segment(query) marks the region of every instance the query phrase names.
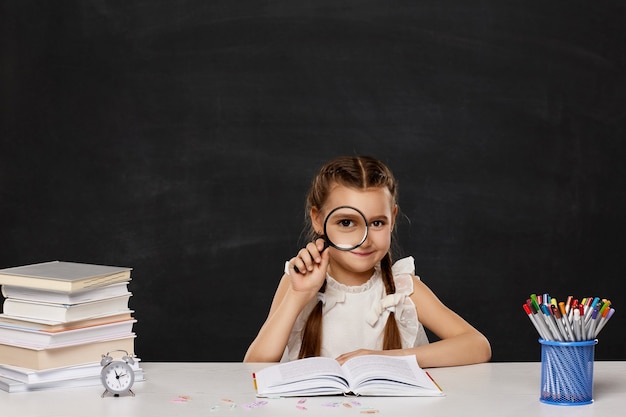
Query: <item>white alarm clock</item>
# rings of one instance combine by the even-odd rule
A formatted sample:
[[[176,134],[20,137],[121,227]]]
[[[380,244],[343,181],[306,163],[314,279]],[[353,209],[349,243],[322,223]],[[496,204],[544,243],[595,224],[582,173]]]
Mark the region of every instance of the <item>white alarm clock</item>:
[[[104,397],[108,391],[114,396],[118,397],[123,394],[135,395],[131,389],[135,380],[135,375],[132,366],[135,362],[133,358],[124,350],[114,350],[102,356],[101,364],[103,367],[101,371],[101,381],[105,389],[101,396]],[[125,355],[119,360],[114,360],[110,354],[114,352],[123,352]]]

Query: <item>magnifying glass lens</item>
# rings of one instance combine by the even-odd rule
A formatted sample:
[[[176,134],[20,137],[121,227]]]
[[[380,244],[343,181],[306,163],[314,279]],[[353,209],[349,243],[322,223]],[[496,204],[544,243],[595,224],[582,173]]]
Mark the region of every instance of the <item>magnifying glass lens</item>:
[[[368,231],[367,226],[367,221],[364,215],[358,209],[351,207],[338,207],[329,213],[325,221],[325,234],[329,245],[341,250],[352,250],[362,245],[366,239]]]

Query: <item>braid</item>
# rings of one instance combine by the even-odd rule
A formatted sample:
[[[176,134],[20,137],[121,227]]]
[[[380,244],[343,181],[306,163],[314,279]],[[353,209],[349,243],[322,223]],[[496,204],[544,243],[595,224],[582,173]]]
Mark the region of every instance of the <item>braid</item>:
[[[323,302],[320,300],[314,307],[306,321],[302,336],[302,342],[298,357],[300,359],[308,357],[317,356],[321,356],[322,325],[321,326],[322,318],[322,314]],[[325,291],[326,283],[325,281],[319,291],[323,293]]]
[[[394,312],[390,312],[384,329],[383,350],[402,349],[401,337],[399,329],[396,321]],[[392,262],[390,253],[387,253],[381,261],[381,271],[385,289],[387,294],[394,294],[396,290],[392,272]]]

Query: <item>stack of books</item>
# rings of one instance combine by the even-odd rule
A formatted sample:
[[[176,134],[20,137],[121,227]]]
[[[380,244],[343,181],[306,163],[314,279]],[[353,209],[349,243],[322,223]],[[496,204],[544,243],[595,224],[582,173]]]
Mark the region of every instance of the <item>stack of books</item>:
[[[131,268],[55,261],[10,268],[0,269],[0,282],[2,294],[5,298],[0,316],[0,389],[8,392],[29,391],[53,388],[100,385],[101,358],[109,352],[122,350],[133,356],[135,339],[133,311],[129,309],[129,300],[132,294],[128,290],[128,284],[131,278]],[[143,380],[143,373],[139,365],[139,360],[135,356],[135,381]]]

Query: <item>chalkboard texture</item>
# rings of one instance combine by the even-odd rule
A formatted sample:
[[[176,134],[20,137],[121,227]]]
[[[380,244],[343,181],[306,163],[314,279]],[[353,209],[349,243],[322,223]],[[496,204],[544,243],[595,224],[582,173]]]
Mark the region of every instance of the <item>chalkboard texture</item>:
[[[540,360],[536,334],[521,307],[531,292],[547,292],[559,298],[597,296],[610,298],[618,312],[599,337],[597,359],[626,359],[623,326],[626,214],[626,8],[623,1],[452,1],[298,0],[257,2],[249,0],[114,1],[94,0],[52,2],[8,0],[2,3],[0,54],[1,149],[0,154],[0,268],[56,259],[133,267],[131,307],[136,311],[137,353],[145,361],[239,361],[265,318],[285,260],[294,255],[302,243],[304,193],[315,170],[332,156],[364,154],[377,157],[390,165],[400,183],[399,251],[395,256],[414,255],[418,273],[442,300],[488,336],[495,361]]]

